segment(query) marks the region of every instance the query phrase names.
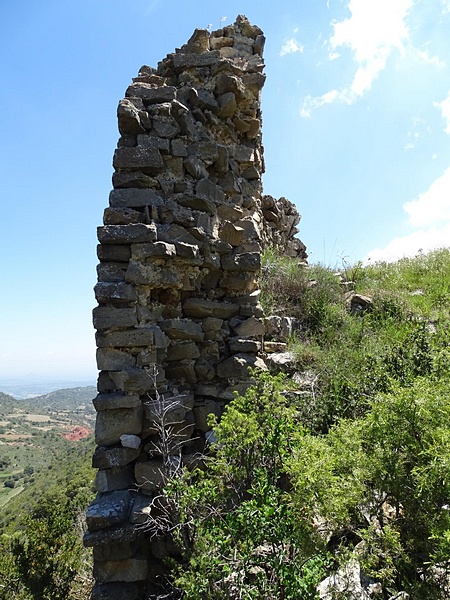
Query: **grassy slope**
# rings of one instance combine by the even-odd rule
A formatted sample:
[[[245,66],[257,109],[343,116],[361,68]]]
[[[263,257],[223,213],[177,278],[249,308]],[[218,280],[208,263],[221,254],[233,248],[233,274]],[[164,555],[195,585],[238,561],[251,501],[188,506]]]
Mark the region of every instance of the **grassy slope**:
[[[270,252],[265,255],[262,285],[262,300],[266,314],[280,314],[297,318],[297,329],[288,347],[296,355],[298,372],[307,372],[314,385],[312,397],[305,408],[304,418],[309,426],[318,431],[325,431],[341,417],[356,417],[366,412],[377,393],[390,391],[395,384],[410,385],[417,376],[428,374],[442,362],[449,342],[450,251],[444,250],[391,264],[385,263],[363,268],[360,264],[342,269],[339,277],[329,269],[316,265],[306,269],[293,260],[278,257]],[[369,296],[373,301],[370,310],[350,312],[346,301],[351,290]]]

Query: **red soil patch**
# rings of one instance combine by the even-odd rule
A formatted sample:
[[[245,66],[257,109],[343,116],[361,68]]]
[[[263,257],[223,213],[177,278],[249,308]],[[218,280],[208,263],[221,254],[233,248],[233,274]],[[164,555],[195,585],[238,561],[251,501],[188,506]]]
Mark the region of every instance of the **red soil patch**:
[[[89,436],[93,432],[89,428],[81,426],[74,426],[69,428],[66,432],[61,434],[63,438],[72,441],[78,441],[85,438]]]

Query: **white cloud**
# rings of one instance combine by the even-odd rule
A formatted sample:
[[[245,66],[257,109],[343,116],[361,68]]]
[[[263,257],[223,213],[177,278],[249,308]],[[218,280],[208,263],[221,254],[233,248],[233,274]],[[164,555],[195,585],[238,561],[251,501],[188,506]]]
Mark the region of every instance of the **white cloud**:
[[[445,132],[450,135],[450,89],[447,96],[441,103],[435,102],[434,105],[435,107],[440,108],[442,117],[446,122]]]
[[[430,133],[430,129],[428,125],[426,120],[421,117],[417,116],[413,116],[411,120],[412,124],[412,129],[407,132],[407,141],[403,147],[406,150],[411,150],[417,147],[423,134]]]
[[[450,0],[442,0],[442,10],[443,14],[450,13]]]
[[[339,92],[336,90],[332,90],[319,97],[313,97],[309,95],[305,99],[302,107],[300,113],[302,117],[309,117],[312,111],[326,104],[330,104],[339,96]]]
[[[303,46],[297,42],[293,37],[285,42],[284,43],[280,51],[280,56],[283,56],[289,54],[298,52],[302,53],[303,51]]]
[[[450,223],[446,223],[443,227],[437,228],[421,229],[402,237],[398,237],[391,241],[385,248],[372,250],[363,261],[366,265],[369,261],[372,263],[380,261],[392,262],[404,257],[412,257],[421,252],[428,252],[435,249],[449,246],[450,232]]]
[[[433,66],[437,67],[442,68],[446,66],[446,61],[442,60],[437,56],[430,56],[427,50],[421,51],[414,49],[414,51],[419,59]]]
[[[394,239],[385,247],[372,250],[367,256],[365,261],[393,261],[405,256],[415,256],[420,250],[426,252],[441,247],[450,246],[450,166],[441,176],[432,183],[428,190],[413,200],[404,204],[403,207],[408,216],[408,224],[416,229],[412,233]]]
[[[344,101],[351,104],[371,89],[373,81],[386,66],[387,60],[394,50],[403,51],[409,39],[409,32],[406,20],[414,0],[349,0],[348,7],[351,14],[349,18],[333,23],[333,34],[328,43],[330,60],[335,60],[340,54],[337,50],[347,47],[352,51],[353,59],[357,66],[351,84],[335,95],[334,99]],[[323,105],[319,102],[317,107]]]
[[[415,200],[405,203],[403,207],[406,212],[409,216],[408,223],[414,227],[425,227],[441,223],[444,221],[450,221],[450,168],[448,168],[441,177],[435,180],[427,191],[421,195]]]

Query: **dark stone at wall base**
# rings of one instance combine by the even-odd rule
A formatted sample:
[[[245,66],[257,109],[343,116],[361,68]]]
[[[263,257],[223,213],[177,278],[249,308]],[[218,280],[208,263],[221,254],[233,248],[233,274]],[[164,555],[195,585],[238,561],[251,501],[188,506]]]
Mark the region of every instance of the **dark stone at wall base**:
[[[137,600],[139,599],[142,586],[135,582],[132,583],[117,582],[113,583],[101,584],[96,583],[91,594],[91,600]]]

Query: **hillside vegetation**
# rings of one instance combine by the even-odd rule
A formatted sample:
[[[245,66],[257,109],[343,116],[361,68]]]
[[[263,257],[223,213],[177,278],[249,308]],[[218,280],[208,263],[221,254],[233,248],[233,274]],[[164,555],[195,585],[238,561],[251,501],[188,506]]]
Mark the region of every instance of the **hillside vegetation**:
[[[229,404],[220,422],[211,421],[216,436],[193,472],[175,467],[165,489],[166,498],[160,505],[161,516],[145,527],[148,537],[172,535],[171,577],[161,583],[172,598],[201,599],[365,600],[370,598],[393,599],[443,600],[450,597],[450,251],[442,250],[395,263],[345,267],[338,273],[321,266],[305,266],[269,251],[264,258],[261,286],[265,313],[295,318],[295,327],[287,343],[288,354],[282,372],[254,372],[255,385]],[[53,462],[53,467],[41,478],[41,490],[31,488],[7,504],[19,514],[19,498],[25,499],[29,514],[5,526],[0,549],[0,598],[31,600],[89,597],[86,565],[80,542],[80,511],[92,495],[89,466],[92,440],[87,440]]]
[[[34,486],[39,481],[52,479],[51,471],[58,462],[58,457],[65,452],[73,451],[74,446],[69,442],[86,437],[93,431],[95,420],[95,411],[92,405],[92,399],[97,391],[92,385],[82,388],[64,389],[26,400],[18,400],[9,395],[0,392],[0,509],[0,527],[16,516],[8,505],[9,501],[30,486]]]
[[[95,414],[92,403],[95,387],[61,390],[27,400],[18,400],[6,394],[0,394],[0,599],[35,600],[81,599],[89,597],[91,583],[91,562],[89,553],[82,547],[83,517],[85,509],[94,496],[91,458],[94,450],[93,429]],[[74,431],[80,434],[73,438]]]
[[[273,598],[309,600],[321,597],[349,599],[398,597],[435,600],[450,597],[449,580],[450,535],[450,327],[449,312],[450,284],[450,251],[444,250],[391,264],[345,268],[338,274],[320,266],[303,267],[293,260],[266,253],[262,284],[262,300],[266,313],[296,317],[297,327],[288,344],[292,356],[285,375],[255,374],[256,386],[230,403],[215,430],[218,442],[206,460],[209,469],[181,475],[169,483],[168,492],[177,521],[176,533],[182,556],[175,566],[174,586],[183,592],[183,598]]]

